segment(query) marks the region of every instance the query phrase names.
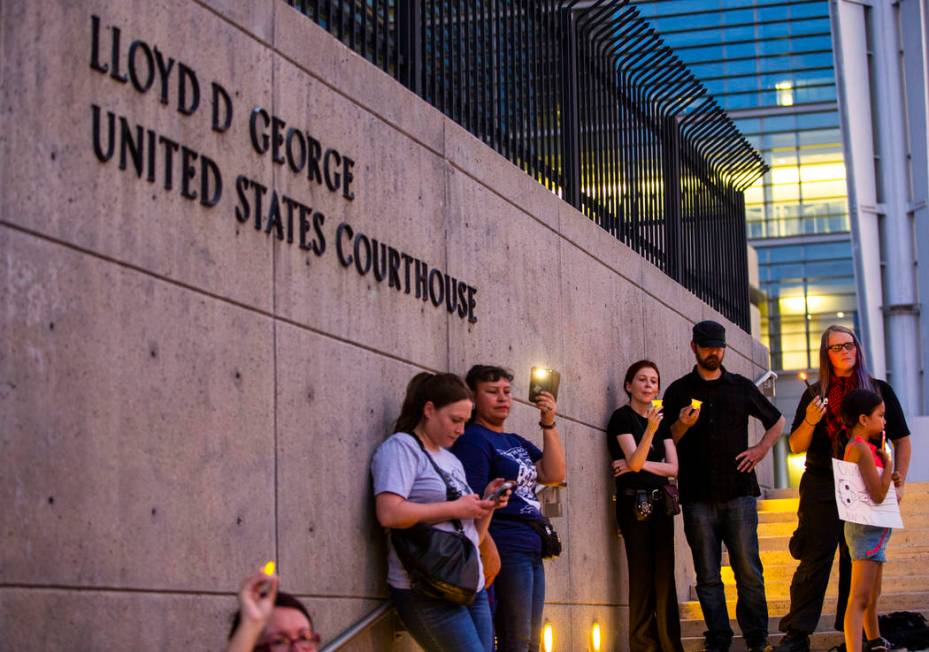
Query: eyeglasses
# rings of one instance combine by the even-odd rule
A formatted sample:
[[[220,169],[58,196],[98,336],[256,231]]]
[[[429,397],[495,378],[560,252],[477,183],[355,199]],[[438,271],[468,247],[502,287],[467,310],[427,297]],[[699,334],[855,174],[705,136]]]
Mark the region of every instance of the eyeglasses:
[[[316,652],[317,647],[321,640],[320,634],[308,631],[300,632],[297,637],[292,639],[284,634],[276,634],[267,641],[255,647],[255,650],[259,652],[290,652],[295,649],[299,652]]]
[[[845,342],[845,343],[830,345],[825,348],[834,353],[838,353],[844,349],[846,351],[851,351],[856,350],[857,346],[854,342]]]

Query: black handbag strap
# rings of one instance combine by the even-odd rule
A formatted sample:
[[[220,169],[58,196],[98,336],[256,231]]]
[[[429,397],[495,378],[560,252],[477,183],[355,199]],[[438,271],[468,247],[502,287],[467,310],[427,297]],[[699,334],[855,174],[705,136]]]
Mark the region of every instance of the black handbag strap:
[[[446,486],[446,498],[450,501],[461,497],[460,491],[455,487],[451,483],[447,472],[440,468],[426,449],[423,443],[418,436],[413,433],[405,433],[414,439],[440,478]],[[463,528],[459,519],[451,519],[450,521],[459,533],[464,534]]]

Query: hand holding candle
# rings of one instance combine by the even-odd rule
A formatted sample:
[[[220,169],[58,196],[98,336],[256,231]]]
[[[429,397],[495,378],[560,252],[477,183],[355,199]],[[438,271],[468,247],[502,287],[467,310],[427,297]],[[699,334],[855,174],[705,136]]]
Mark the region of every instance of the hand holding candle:
[[[264,564],[261,569],[260,574],[269,579],[265,579],[259,586],[259,594],[262,598],[268,595],[272,591],[273,581],[275,577],[276,567],[275,561],[271,560]]]
[[[273,609],[278,587],[278,577],[273,574],[269,576],[265,571],[268,567],[267,563],[263,567],[254,572],[244,580],[238,595],[241,615],[244,622],[252,623],[260,630],[266,625]]]
[[[804,422],[810,427],[815,428],[817,424],[821,421],[826,411],[826,405],[829,399],[824,399],[813,392],[812,398],[807,405],[804,418]]]

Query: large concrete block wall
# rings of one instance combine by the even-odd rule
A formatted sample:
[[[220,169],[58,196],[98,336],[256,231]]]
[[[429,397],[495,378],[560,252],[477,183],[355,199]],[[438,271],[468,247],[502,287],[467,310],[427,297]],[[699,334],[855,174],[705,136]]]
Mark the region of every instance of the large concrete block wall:
[[[570,467],[559,527],[566,552],[548,565],[547,617],[555,624],[558,650],[584,650],[592,620],[603,624],[607,649],[626,649],[625,562],[614,523],[604,426],[612,410],[623,402],[621,378],[627,364],[646,355],[658,362],[666,382],[690,369],[689,328],[698,319],[724,319],[458,126],[278,0],[29,0],[0,3],[0,253],[0,459],[0,647],[11,649],[218,649],[240,579],[249,568],[277,558],[284,588],[306,598],[325,637],[332,637],[384,599],[384,548],[370,496],[369,457],[397,415],[406,381],[420,369],[464,372],[473,362],[498,362],[516,369],[513,428],[538,441],[537,414],[525,401],[528,366],[541,362],[563,371],[559,417]],[[477,288],[474,324],[338,263],[335,228],[342,222]],[[352,201],[252,148],[249,112],[259,106],[353,160]],[[270,234],[236,218],[238,175],[268,187],[263,210],[269,211],[272,190],[324,214],[325,249],[318,254]],[[728,368],[755,377],[766,367],[766,350],[729,323]],[[154,167],[145,141],[141,175],[120,143],[121,119],[156,134]],[[181,63],[198,78],[201,102],[190,116],[178,110]],[[222,174],[223,193],[214,207],[201,202],[204,155]],[[213,81],[228,92],[233,110],[228,130],[213,130]],[[183,149],[173,153],[171,189],[166,185],[163,137],[188,149],[191,183],[183,196]],[[353,649],[390,650],[390,621],[363,636]],[[679,532],[679,592],[684,597],[691,578],[689,553]],[[104,161],[94,153],[93,106],[100,108]],[[164,86],[156,63],[148,89],[146,61],[174,62]],[[106,158],[106,115],[115,114],[113,158]],[[119,29],[119,71],[112,70],[114,27]],[[126,83],[113,78],[127,72],[131,46],[136,67]],[[96,60],[93,16],[99,18]]]

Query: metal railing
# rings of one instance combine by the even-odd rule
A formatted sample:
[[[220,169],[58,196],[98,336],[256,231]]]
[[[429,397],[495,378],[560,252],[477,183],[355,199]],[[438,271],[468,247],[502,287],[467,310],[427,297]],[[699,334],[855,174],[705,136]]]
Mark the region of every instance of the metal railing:
[[[628,0],[285,0],[344,43],[423,98],[744,329],[749,330],[749,296],[743,190],[767,170],[764,162],[701,84]]]
[[[390,614],[393,610],[393,603],[389,601],[380,605],[366,615],[320,649],[320,652],[336,652],[351,641]]]

